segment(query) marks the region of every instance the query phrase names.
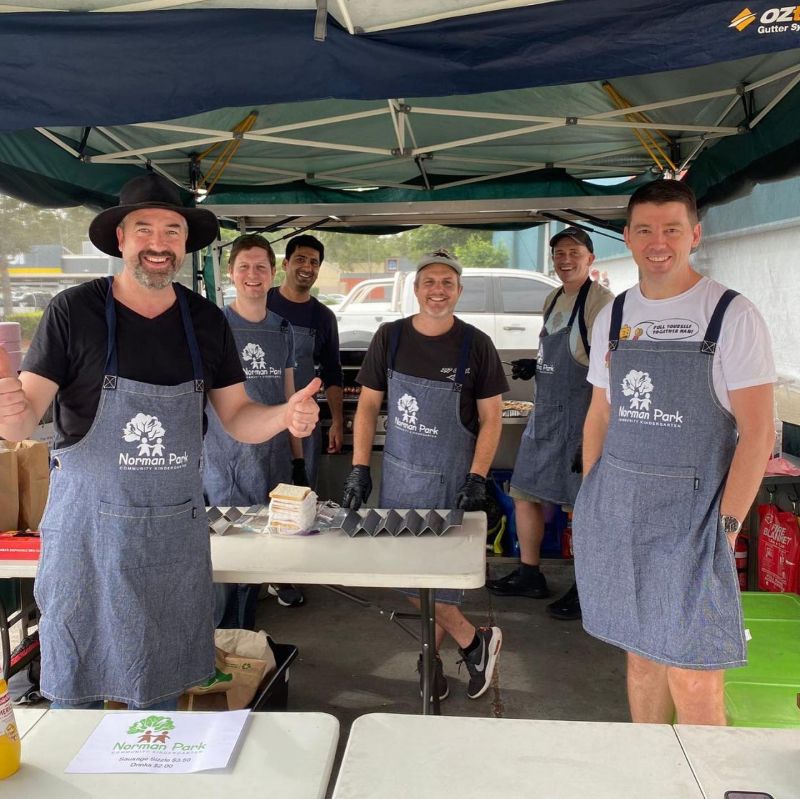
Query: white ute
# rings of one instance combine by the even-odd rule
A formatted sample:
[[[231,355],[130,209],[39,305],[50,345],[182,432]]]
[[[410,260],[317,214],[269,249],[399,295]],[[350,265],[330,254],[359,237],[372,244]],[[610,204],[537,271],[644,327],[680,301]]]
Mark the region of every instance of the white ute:
[[[463,292],[455,311],[458,317],[488,334],[500,352],[530,353],[538,348],[538,338],[542,323],[542,311],[545,298],[560,282],[536,272],[498,268],[467,268],[462,275]],[[366,349],[380,324],[419,312],[413,289],[414,272],[399,272],[395,274],[362,281],[353,288],[335,311],[338,322],[341,349]]]

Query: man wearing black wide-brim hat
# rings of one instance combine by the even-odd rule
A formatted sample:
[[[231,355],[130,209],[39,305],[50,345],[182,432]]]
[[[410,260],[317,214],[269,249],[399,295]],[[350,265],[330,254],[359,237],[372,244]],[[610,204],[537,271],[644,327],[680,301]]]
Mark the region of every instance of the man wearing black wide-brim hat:
[[[204,248],[218,236],[217,220],[209,210],[184,207],[177,187],[161,176],[145,173],[122,186],[119,205],[100,213],[90,225],[90,239],[101,251],[123,259],[123,272],[64,290],[48,305],[18,379],[0,348],[0,436],[14,441],[28,437],[49,404],[55,399],[55,435],[48,504],[41,524],[43,549],[34,592],[41,612],[42,693],[58,707],[98,707],[108,698],[139,708],[173,709],[182,691],[214,675],[212,584],[208,532],[200,474],[205,401],[209,399],[228,434],[246,443],[258,443],[287,428],[299,438],[309,435],[317,422],[316,381],[282,405],[268,407],[252,402],[244,392],[244,378],[234,339],[220,308],[172,280],[187,253]]]

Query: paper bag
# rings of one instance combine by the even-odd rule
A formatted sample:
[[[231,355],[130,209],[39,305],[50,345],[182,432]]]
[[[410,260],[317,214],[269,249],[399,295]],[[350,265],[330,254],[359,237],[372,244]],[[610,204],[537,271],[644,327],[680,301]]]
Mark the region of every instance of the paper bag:
[[[274,656],[268,644],[266,633],[262,631],[256,632],[245,630],[217,630],[215,634],[215,644],[225,651],[225,660],[224,671],[232,676],[232,684],[226,693],[229,710],[243,709],[252,701],[265,675],[276,668]]]
[[[49,453],[47,444],[39,441],[28,440],[17,443],[15,450],[17,455],[19,490],[19,512],[18,529],[38,530],[45,507],[49,488]]]
[[[5,448],[13,445],[3,443],[0,447],[0,530],[18,530],[19,501],[17,453],[12,449]]]
[[[264,631],[254,632],[246,630],[215,630],[216,656],[216,677],[205,684],[191,688],[181,699],[178,709],[197,710],[236,710],[245,708],[253,700],[264,677],[276,668],[276,662]]]

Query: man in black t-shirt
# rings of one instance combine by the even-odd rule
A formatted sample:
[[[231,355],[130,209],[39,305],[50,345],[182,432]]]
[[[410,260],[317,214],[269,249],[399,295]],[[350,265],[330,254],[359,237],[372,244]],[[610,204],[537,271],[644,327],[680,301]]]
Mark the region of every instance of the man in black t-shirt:
[[[36,598],[41,611],[42,693],[60,707],[100,707],[104,699],[123,702],[134,708],[174,709],[181,692],[214,676],[213,611],[209,542],[200,471],[205,397],[209,398],[226,432],[245,443],[259,443],[288,428],[295,436],[308,437],[317,422],[316,381],[281,405],[265,406],[249,400],[234,340],[220,309],[172,280],[187,253],[204,248],[218,236],[218,223],[211,211],[183,207],[177,187],[161,176],[146,173],[122,187],[119,205],[96,216],[89,230],[91,241],[103,252],[123,259],[124,270],[114,277],[65,290],[51,302],[18,378],[0,347],[0,436],[15,442],[28,437],[54,398],[57,446],[52,453],[50,492],[41,527],[43,544],[36,582]]]
[[[270,290],[267,297],[268,308],[288,321],[293,327],[295,339],[295,384],[298,389],[303,389],[313,377],[317,368],[325,389],[327,401],[331,416],[331,425],[328,431],[327,453],[341,452],[343,437],[343,382],[336,317],[331,310],[310,293],[318,277],[324,257],[324,245],[314,236],[303,234],[288,240],[283,266],[285,277],[281,286]],[[322,443],[319,427],[303,444],[307,473],[311,487],[316,489]]]
[[[500,439],[502,394],[508,387],[496,349],[487,335],[455,317],[453,313],[462,291],[460,262],[442,250],[424,257],[418,264],[414,286],[421,313],[382,326],[374,337],[357,378],[362,387],[354,424],[353,469],[345,484],[343,505],[355,509],[368,500],[372,488],[369,465],[378,414],[386,393],[388,406],[379,508],[461,508],[473,512],[487,509],[487,476]],[[503,638],[499,627],[475,628],[460,611],[462,591],[436,590],[436,652],[447,632],[457,643],[470,676],[467,696],[475,700],[489,688]],[[443,700],[449,692],[441,661],[437,654],[432,690]]]

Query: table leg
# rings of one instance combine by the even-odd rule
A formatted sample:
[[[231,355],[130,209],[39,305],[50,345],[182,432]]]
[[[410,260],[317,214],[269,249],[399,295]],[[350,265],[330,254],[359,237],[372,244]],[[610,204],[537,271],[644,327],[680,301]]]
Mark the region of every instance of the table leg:
[[[420,590],[420,606],[422,653],[423,672],[422,709],[423,715],[440,715],[440,706],[438,692],[434,690],[436,634],[435,623],[435,608],[434,589],[424,588]]]

